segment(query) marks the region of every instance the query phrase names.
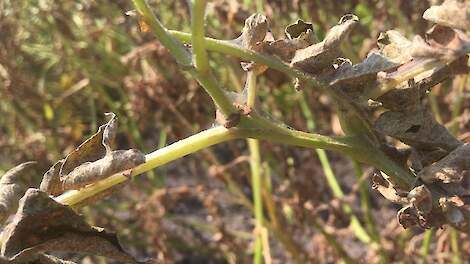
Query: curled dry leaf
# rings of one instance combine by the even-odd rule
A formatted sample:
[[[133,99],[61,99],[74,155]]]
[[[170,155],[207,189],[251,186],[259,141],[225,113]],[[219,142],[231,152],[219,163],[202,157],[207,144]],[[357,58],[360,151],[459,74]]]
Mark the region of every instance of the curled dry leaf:
[[[279,39],[265,44],[262,50],[272,55],[276,55],[285,61],[290,62],[294,56],[297,50],[305,48],[318,42],[318,40],[315,34],[313,29],[313,25],[302,20],[298,20],[296,23],[286,26],[285,33],[287,38],[283,39]]]
[[[260,43],[264,40],[269,29],[268,21],[265,15],[255,13],[253,14],[245,20],[245,24],[243,29],[242,34],[239,38],[243,47],[252,50],[257,50],[260,45]]]
[[[104,125],[100,126],[98,132],[84,142],[64,159],[59,161],[55,164],[45,173],[40,186],[41,190],[47,192],[52,195],[58,195],[67,190],[74,189],[78,189],[97,181],[108,177],[116,173],[129,170],[145,162],[145,155],[139,151],[134,149],[112,151],[111,146],[116,134],[117,127],[115,115],[111,113],[111,119]]]
[[[445,127],[438,123],[427,109],[417,109],[419,110],[407,112],[389,111],[382,113],[375,123],[374,126],[377,131],[381,133],[398,139],[408,145],[421,149],[426,149],[431,150],[436,148],[440,148],[451,151],[460,145],[461,143],[450,134]]]
[[[106,232],[100,228],[92,227],[85,222],[84,218],[76,214],[71,208],[56,202],[49,197],[47,193],[34,189],[29,189],[20,201],[20,205],[12,223],[6,227],[4,238],[4,242],[2,246],[2,255],[11,259],[20,258],[23,254],[30,255],[47,251],[59,251],[99,255],[114,259],[128,263],[136,263],[136,261],[123,250],[118,241],[116,235]]]
[[[387,177],[379,171],[377,171],[373,174],[372,179],[372,188],[376,190],[382,194],[386,199],[392,202],[400,204],[406,204],[410,201],[409,200],[405,193],[395,188],[395,187],[392,182],[385,178]]]
[[[379,52],[390,61],[398,64],[402,64],[411,60],[410,49],[412,42],[405,37],[399,32],[395,30],[391,30],[380,34],[377,41],[379,48]]]
[[[416,211],[413,207],[409,205],[410,206],[406,206],[399,210],[398,214],[397,212],[397,217],[400,224],[405,229],[415,226],[419,224],[419,219]]]
[[[462,33],[447,27],[435,26],[428,32],[426,40],[419,36],[415,36],[411,47],[410,54],[415,58],[429,58],[438,59],[446,62],[450,62],[470,52],[470,40]]]
[[[453,201],[446,198],[441,198],[439,201],[440,206],[449,224],[453,225],[453,226],[461,228],[467,225],[468,225],[464,212],[456,205]]]
[[[425,185],[421,185],[414,188],[409,192],[407,198],[408,196],[409,201],[413,207],[417,210],[418,214],[422,215],[429,214],[432,210],[433,207],[431,193],[428,188],[425,187]]]
[[[359,20],[357,16],[349,14],[342,17],[337,25],[330,29],[330,31],[326,34],[325,38],[322,42],[315,44],[303,49],[297,50],[293,59],[292,58],[291,66],[310,73],[317,73],[322,70],[331,66],[334,60],[341,55],[339,47],[340,45],[347,37]]]
[[[102,158],[111,147],[110,145],[114,138],[116,127],[116,119],[114,114],[111,114],[111,119],[105,124],[99,127],[98,132],[93,135],[85,141],[74,150],[68,154],[63,163],[60,169],[60,175],[62,176],[66,175],[71,172],[74,168],[86,162],[92,162]]]
[[[18,207],[18,203],[20,199],[28,188],[31,187],[31,175],[33,171],[32,169],[36,162],[25,162],[13,168],[8,171],[1,177],[0,182],[0,225],[4,222],[8,216],[16,211]]]
[[[470,2],[466,1],[447,0],[442,4],[437,6],[433,6],[426,10],[423,15],[423,18],[438,24],[446,26],[460,29],[465,30],[470,30]]]
[[[234,40],[234,42],[249,50],[260,51],[263,49],[265,39],[269,30],[268,20],[265,15],[255,13],[253,14],[245,20],[245,24],[240,37]],[[254,63],[255,62],[242,62],[241,67],[246,71],[253,71],[257,74],[263,73],[267,68],[267,66]]]
[[[347,63],[342,63],[334,73],[330,81],[330,85],[353,86],[357,86],[364,87],[366,82],[375,81],[377,78],[377,73],[385,71],[389,71],[397,68],[400,65],[388,59],[388,58],[380,54],[381,53],[371,52],[364,61],[358,64],[354,65]]]
[[[464,177],[470,172],[470,143],[466,143],[461,145],[451,152],[446,156],[440,160],[424,168],[419,172],[417,176],[425,182],[428,183],[438,182],[447,183],[457,183],[461,182]]]
[[[145,155],[139,151],[134,149],[128,150],[118,150],[112,151],[99,160],[92,162],[87,162],[75,168],[72,172],[61,178],[62,185],[64,190],[74,189],[78,189],[96,181],[106,178],[116,173],[131,169],[145,162]]]
[[[467,66],[468,56],[461,56],[461,57],[441,68],[430,71],[431,75],[429,76],[420,76],[423,78],[419,80],[412,79],[414,85],[408,85],[399,89],[394,89],[380,96],[377,100],[380,101],[385,108],[396,111],[402,111],[416,109],[419,104],[418,103],[427,93],[431,88],[454,75],[469,73],[469,67]],[[403,70],[402,73],[406,73]]]
[[[64,160],[60,160],[54,164],[43,176],[43,178],[40,185],[40,190],[49,193],[49,194],[54,196],[59,195],[64,192],[63,186],[62,186],[61,182],[60,173],[60,169],[63,164]]]

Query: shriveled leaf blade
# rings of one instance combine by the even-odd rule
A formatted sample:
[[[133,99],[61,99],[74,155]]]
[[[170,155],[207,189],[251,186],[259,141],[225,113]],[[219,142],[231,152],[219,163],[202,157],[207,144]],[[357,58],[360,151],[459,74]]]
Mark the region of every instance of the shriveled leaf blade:
[[[346,15],[342,17],[337,25],[330,29],[322,42],[312,45],[304,49],[297,50],[293,59],[292,58],[291,66],[310,73],[316,73],[329,67],[333,64],[333,60],[340,56],[341,54],[339,47],[342,42],[344,41],[355,26],[359,21],[357,17],[353,15]]]
[[[71,208],[58,203],[49,197],[47,193],[34,189],[29,189],[20,201],[20,206],[15,217],[13,222],[7,227],[4,242],[2,246],[2,255],[11,258],[17,258],[23,254],[31,254],[34,252],[59,251],[80,253],[98,255],[107,257],[129,263],[136,263],[136,261],[124,251],[118,242],[116,235],[105,232],[101,229],[92,227],[85,222],[84,218],[76,214]]]
[[[437,6],[433,6],[426,10],[423,15],[423,18],[438,24],[446,26],[460,29],[465,30],[470,30],[470,2],[468,1],[447,0],[442,4]]]
[[[3,223],[9,215],[13,213],[17,210],[19,201],[24,194],[27,189],[32,186],[32,174],[34,173],[33,168],[36,162],[25,162],[13,168],[8,171],[1,177],[0,182],[0,223]]]
[[[145,155],[141,152],[134,149],[128,150],[116,150],[109,153],[97,161],[85,163],[77,167],[72,171],[61,179],[64,190],[74,189],[78,189],[89,184],[113,175],[113,174],[131,169],[145,162]]]
[[[72,171],[76,167],[86,162],[92,162],[97,160],[101,158],[111,149],[110,145],[113,140],[115,134],[116,126],[115,122],[116,122],[115,116],[113,113],[111,119],[105,124],[99,127],[98,132],[93,135],[85,141],[69,154],[66,158],[60,169],[60,176],[66,175]]]
[[[466,174],[470,174],[470,143],[466,143],[461,145],[451,152],[446,156],[440,160],[435,163],[428,166],[424,168],[418,173],[418,177],[427,183],[438,182],[448,183],[457,182],[461,182],[466,175]]]
[[[451,135],[444,126],[440,125],[429,111],[425,109],[418,109],[418,110],[406,112],[392,111],[387,111],[380,115],[374,126],[381,133],[398,139],[404,143],[419,149],[430,149],[441,148],[450,151],[456,148],[461,143]]]

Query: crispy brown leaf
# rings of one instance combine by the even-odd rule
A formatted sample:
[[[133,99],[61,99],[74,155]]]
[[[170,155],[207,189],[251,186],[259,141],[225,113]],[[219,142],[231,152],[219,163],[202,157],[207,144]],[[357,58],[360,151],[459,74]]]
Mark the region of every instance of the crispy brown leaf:
[[[252,50],[257,50],[260,44],[265,38],[269,28],[268,22],[266,16],[259,14],[253,14],[245,20],[245,24],[240,37],[241,43],[243,47]]]
[[[441,5],[437,6],[433,6],[426,10],[423,15],[423,18],[438,24],[446,26],[460,29],[465,30],[470,30],[470,2],[466,1],[447,0]]]
[[[398,67],[400,64],[395,63],[382,55],[374,52],[369,54],[367,58],[362,62],[358,64],[353,65],[346,63],[341,64],[335,72],[330,81],[330,85],[364,86],[364,82],[375,81],[377,77],[377,73],[384,71],[389,71]]]
[[[322,42],[312,45],[304,49],[297,50],[293,59],[292,58],[291,66],[298,68],[306,72],[312,73],[316,73],[331,66],[336,58],[340,57],[341,53],[339,47],[340,45],[347,37],[359,20],[355,15],[346,15],[342,17],[337,25],[330,29]]]
[[[404,143],[419,149],[431,149],[440,148],[451,151],[461,144],[461,143],[450,134],[445,127],[439,124],[428,110],[424,109],[418,109],[418,110],[406,112],[391,111],[383,112],[375,123],[376,130],[385,135],[387,135],[398,139]]]
[[[84,218],[76,214],[71,208],[56,202],[49,197],[47,193],[34,189],[29,189],[20,201],[20,205],[13,222],[6,229],[5,238],[2,248],[2,255],[6,257],[14,259],[19,257],[23,254],[32,254],[37,252],[54,251],[60,251],[89,254],[104,256],[129,263],[136,263],[133,258],[124,252],[117,239],[116,235],[106,232],[99,228],[92,227],[85,222]]]
[[[116,150],[109,153],[103,157],[103,158],[93,162],[87,162],[75,168],[75,169],[65,176],[61,177],[61,181],[64,189],[67,190],[74,189],[78,189],[89,184],[108,177],[116,173],[131,169],[145,162],[145,155],[139,151],[134,149],[128,150]]]
[[[402,204],[406,204],[410,201],[409,200],[405,194],[405,193],[395,188],[395,186],[387,179],[384,176],[380,171],[377,171],[373,174],[372,179],[372,188],[376,190],[382,194],[386,199],[392,202]]]
[[[410,49],[412,42],[406,38],[399,32],[395,30],[391,30],[380,34],[377,42],[380,50],[380,53],[390,61],[398,64],[402,64],[410,60],[411,60]]]
[[[18,207],[18,203],[20,199],[28,188],[31,187],[31,180],[32,168],[37,162],[25,162],[13,168],[8,171],[1,177],[0,182],[0,225],[4,222],[8,216],[16,211]]]
[[[466,143],[461,145],[451,152],[446,156],[440,160],[435,163],[424,168],[419,172],[417,176],[427,183],[437,182],[450,183],[457,182],[461,182],[465,175],[470,172],[470,143]]]
[[[66,175],[72,171],[76,167],[86,162],[92,162],[97,160],[103,157],[111,147],[110,145],[113,140],[115,134],[116,126],[115,122],[116,122],[114,114],[112,114],[111,119],[105,124],[99,127],[98,132],[93,135],[76,148],[75,150],[68,154],[60,169],[60,175],[62,176]]]
[[[64,191],[63,187],[61,183],[60,174],[60,169],[63,164],[64,160],[60,160],[54,164],[44,175],[42,181],[40,185],[40,190],[49,193],[49,194],[54,196],[62,194]]]

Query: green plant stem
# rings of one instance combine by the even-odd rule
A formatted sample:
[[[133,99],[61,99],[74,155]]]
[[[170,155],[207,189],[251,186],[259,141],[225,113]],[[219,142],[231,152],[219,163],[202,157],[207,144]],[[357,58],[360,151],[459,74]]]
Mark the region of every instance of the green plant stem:
[[[197,69],[201,75],[205,75],[210,74],[209,62],[204,40],[205,34],[204,19],[206,3],[206,0],[194,0],[192,4],[191,15],[192,46],[193,54],[193,60]]]
[[[261,176],[260,155],[259,144],[258,140],[254,139],[247,139],[250,152],[250,158],[251,178],[253,195],[254,211],[256,224],[256,228],[255,237],[256,235],[254,250],[254,254],[253,263],[258,264],[262,263],[262,258],[263,246],[262,242],[261,231],[263,227],[263,207],[261,189]]]
[[[387,253],[383,247],[380,238],[380,234],[376,226],[372,213],[372,209],[369,191],[366,184],[363,181],[359,186],[359,191],[360,197],[361,207],[364,212],[365,217],[365,221],[368,233],[375,244],[378,248],[378,253],[380,258],[379,263],[390,263]],[[356,177],[358,181],[363,177],[363,172],[360,163],[354,160],[354,169]]]
[[[254,256],[253,261],[254,264],[262,264],[262,259],[263,247],[261,230],[263,229],[263,222],[264,218],[263,213],[262,190],[262,183],[261,162],[259,141],[256,139],[247,139],[247,141],[250,153],[250,160],[251,178],[253,194],[254,214],[255,215],[256,227],[257,232],[255,232]],[[253,108],[256,100],[256,89],[257,91],[256,74],[252,71],[247,72],[247,106],[248,106]]]
[[[427,256],[428,256],[431,243],[434,233],[434,228],[430,228],[432,229],[427,229],[424,234],[424,236],[420,252],[423,257],[424,259]],[[425,259],[422,260],[425,264]]]
[[[217,82],[210,73],[208,65],[204,65],[207,63],[206,42],[201,40],[201,34],[204,34],[204,30],[201,26],[203,27],[204,23],[204,12],[201,8],[200,5],[205,3],[200,3],[193,8],[196,9],[196,22],[192,24],[193,30],[196,30],[196,35],[193,39],[196,41],[197,51],[195,57],[200,66],[204,70],[195,69],[192,63],[192,57],[191,55],[181,42],[174,38],[165,27],[164,27],[151,10],[145,0],[133,0],[134,5],[144,21],[148,24],[158,39],[171,53],[176,59],[178,63],[182,65],[203,87],[211,97],[217,107],[227,116],[234,112],[235,110],[232,104],[221,89],[217,86]],[[191,41],[193,37],[190,35]]]
[[[322,149],[315,149],[316,152],[319,159],[329,186],[333,193],[334,197],[339,198],[343,198],[344,194],[330,165],[326,152]],[[346,203],[343,207],[343,211],[348,214],[351,218],[351,227],[354,233],[358,239],[365,243],[370,243],[371,241],[370,237],[362,226],[359,220],[352,212],[352,208]],[[313,118],[313,115],[308,106],[305,96],[302,96],[301,101],[301,107],[305,117],[307,120],[307,128],[311,131],[315,130],[315,122]]]
[[[453,253],[452,258],[452,263],[455,264],[460,264],[462,263],[460,255],[459,235],[457,231],[454,227],[450,227],[449,230],[450,236],[451,248]]]
[[[348,119],[354,119],[354,127],[361,129],[356,133],[365,135],[376,144],[378,141],[377,137],[369,122],[360,108],[340,91],[336,89],[332,89],[329,85],[320,81],[313,76],[295,68],[290,67],[289,65],[274,57],[266,55],[250,50],[244,48],[230,41],[218,40],[206,37],[205,40],[207,49],[241,58],[242,59],[248,61],[253,61],[265,65],[289,75],[303,80],[308,84],[319,89],[331,97],[337,108],[346,109],[349,117]],[[191,42],[191,34],[181,32],[172,30],[168,30],[172,35],[184,42]]]
[[[179,64],[182,64],[183,66],[190,67],[192,66],[192,60],[191,55],[187,49],[177,40],[169,34],[167,29],[162,25],[148,5],[145,0],[132,0],[134,5],[139,13],[142,19],[147,23],[163,45],[168,48],[175,58]]]
[[[247,74],[247,84],[248,82],[247,91],[247,101],[246,103],[248,107],[254,108],[256,101],[257,92],[256,83],[256,73],[252,72],[254,71],[249,71]]]
[[[223,127],[219,126],[201,132],[179,141],[146,155],[146,162],[134,168],[128,176],[126,172],[118,173],[79,190],[75,191],[69,191],[55,198],[57,201],[63,204],[70,205],[74,205],[101,192],[110,188],[129,179],[130,177],[138,175],[186,155],[215,144],[233,139],[238,136],[230,130]]]

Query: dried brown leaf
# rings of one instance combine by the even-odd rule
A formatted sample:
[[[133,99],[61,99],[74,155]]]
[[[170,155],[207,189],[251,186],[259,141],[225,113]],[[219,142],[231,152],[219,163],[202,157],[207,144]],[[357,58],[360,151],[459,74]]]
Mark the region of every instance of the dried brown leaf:
[[[406,206],[399,210],[399,211],[397,215],[398,220],[400,224],[405,229],[415,226],[419,224],[419,219],[416,210],[411,206]]]
[[[425,185],[421,185],[412,189],[408,194],[408,198],[410,202],[420,215],[422,215],[429,214],[432,210],[433,207],[431,193],[428,188],[425,187]]]
[[[89,184],[108,177],[116,173],[131,169],[145,162],[145,155],[141,152],[134,149],[128,150],[116,150],[109,153],[103,157],[103,158],[93,162],[87,162],[82,164],[65,176],[61,177],[61,182],[64,190],[78,189]]]
[[[103,157],[111,148],[110,144],[113,140],[115,134],[116,126],[116,119],[114,114],[111,114],[111,119],[105,124],[99,127],[98,131],[88,139],[78,146],[75,150],[68,154],[60,169],[60,175],[63,176],[68,174],[75,168],[80,165],[86,162],[92,162],[97,160]]]
[[[63,164],[64,160],[60,160],[54,164],[44,175],[42,181],[40,185],[40,190],[49,193],[49,194],[54,196],[62,194],[64,191],[63,187],[61,183],[60,174],[60,169]]]
[[[25,162],[13,168],[8,171],[1,177],[0,182],[0,225],[4,222],[8,216],[16,211],[18,207],[18,203],[20,199],[28,188],[31,187],[31,175],[33,172],[33,168],[36,162]]]
[[[470,143],[466,143],[461,145],[451,152],[446,156],[433,164],[428,166],[424,168],[419,172],[417,176],[427,183],[440,182],[446,183],[461,182],[464,177],[470,172]]]
[[[389,180],[385,178],[383,174],[378,171],[372,175],[372,188],[376,190],[382,194],[386,199],[392,202],[400,204],[408,204],[409,200],[405,194],[405,193],[401,191],[396,189],[393,184]]]
[[[412,59],[410,53],[410,49],[412,42],[405,37],[399,32],[395,30],[391,30],[380,34],[377,42],[380,50],[380,53],[390,61],[398,64],[402,64]]]
[[[54,251],[59,251],[99,255],[130,263],[136,262],[132,257],[125,253],[119,243],[115,234],[108,233],[99,228],[92,227],[85,222],[84,218],[76,214],[71,208],[56,202],[49,197],[47,193],[34,189],[29,189],[20,201],[20,205],[17,213],[12,223],[5,229],[5,238],[2,247],[2,255],[12,259],[20,257],[23,254],[32,254],[37,252]]]
[[[347,63],[341,64],[335,72],[331,79],[330,84],[333,85],[361,86],[364,87],[364,82],[374,81],[376,80],[378,72],[389,71],[398,67],[400,64],[395,63],[382,55],[374,52],[369,54],[367,58],[362,62],[355,65],[351,65]]]
[[[441,25],[460,29],[465,30],[470,30],[470,2],[466,1],[446,0],[443,4],[436,6],[432,6],[424,12],[423,17],[425,19]]]
[[[418,109],[418,110],[406,112],[390,111],[382,113],[374,125],[376,130],[381,133],[398,139],[408,145],[421,149],[427,149],[431,150],[436,148],[440,148],[451,151],[460,145],[461,143],[450,134],[446,128],[437,122],[429,111],[425,109]]]
[[[331,66],[336,58],[340,57],[341,53],[339,47],[340,45],[347,37],[359,20],[355,15],[346,15],[342,17],[337,25],[330,29],[322,42],[312,45],[304,49],[297,50],[293,59],[292,58],[291,66],[310,73],[316,73]]]
[[[269,29],[269,27],[267,19],[265,15],[255,13],[253,14],[245,20],[245,24],[240,37],[241,43],[243,47],[252,50],[257,50],[260,43],[264,40]]]

